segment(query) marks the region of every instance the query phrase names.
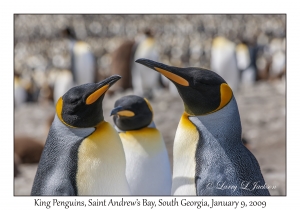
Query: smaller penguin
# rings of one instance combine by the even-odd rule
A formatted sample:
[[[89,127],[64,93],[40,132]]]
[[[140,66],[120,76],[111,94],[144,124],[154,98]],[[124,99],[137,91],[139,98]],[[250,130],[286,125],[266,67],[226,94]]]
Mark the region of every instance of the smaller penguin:
[[[109,87],[122,77],[114,75],[98,83],[89,83],[73,87],[60,98],[56,105],[56,114],[50,129],[38,167],[32,188],[31,195],[67,195],[71,196],[80,195],[129,195],[130,191],[125,173],[126,167],[126,162],[123,147],[119,135],[111,125],[104,121],[102,103],[105,94]]]
[[[134,95],[130,95],[121,98],[115,102],[115,108],[111,111],[115,125],[115,127],[119,133],[124,148],[126,159],[126,175],[131,191],[132,195],[171,195],[172,178],[170,164],[166,147],[162,135],[156,127],[153,121],[153,110],[147,99]]]

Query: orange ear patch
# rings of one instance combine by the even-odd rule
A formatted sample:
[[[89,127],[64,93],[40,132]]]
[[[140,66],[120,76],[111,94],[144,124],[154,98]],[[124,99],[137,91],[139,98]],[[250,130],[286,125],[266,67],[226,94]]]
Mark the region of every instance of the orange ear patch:
[[[144,99],[146,103],[147,103],[148,107],[153,114],[153,110],[151,104],[149,102],[145,97]]]
[[[56,113],[61,122],[69,127],[76,128],[76,127],[70,125],[65,122],[62,117],[62,112],[63,102],[62,97],[60,97],[56,105]]]
[[[219,106],[216,110],[212,111],[215,112],[219,110],[229,103],[231,99],[233,94],[231,89],[228,84],[224,83],[223,82],[220,86],[220,91],[221,101]]]
[[[154,67],[156,70],[171,80],[183,86],[189,86],[189,82],[185,79],[173,73],[167,71],[160,68]]]
[[[108,83],[107,85],[104,86],[99,89],[90,95],[86,100],[86,104],[88,105],[94,103],[100,96],[101,98],[101,95],[107,91],[109,87]]]
[[[57,102],[56,107],[56,111],[57,115],[62,122],[63,122],[62,115],[61,117],[63,102],[62,98],[61,96]]]
[[[146,103],[147,103],[148,107],[152,113],[152,120],[150,121],[153,121],[154,114],[153,109],[149,101],[145,98],[144,99]]]

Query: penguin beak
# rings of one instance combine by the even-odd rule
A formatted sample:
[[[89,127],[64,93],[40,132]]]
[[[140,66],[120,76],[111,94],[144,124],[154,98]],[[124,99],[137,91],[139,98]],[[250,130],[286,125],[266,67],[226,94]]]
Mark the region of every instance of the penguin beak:
[[[115,82],[117,82],[120,78],[121,80],[121,76],[119,75],[113,75],[109,77],[102,81],[96,84],[99,84],[99,87],[101,87],[105,85],[109,85],[110,88]]]
[[[123,110],[125,109],[121,106],[117,106],[119,107],[114,108],[111,112],[110,116],[115,115],[126,117],[133,117],[135,115],[134,112],[127,110]]]
[[[178,74],[184,74],[179,72],[181,71],[177,68],[171,67],[164,64],[159,63],[151,60],[142,58],[135,61],[136,62],[146,66],[156,71],[157,71],[169,79],[173,82],[183,86],[189,86],[189,82],[182,76]]]
[[[85,102],[86,102],[87,105],[94,103],[97,99],[103,95],[114,83],[120,79],[121,79],[121,76],[117,75],[114,75],[98,83],[96,83],[96,87],[92,89],[91,93],[90,93]]]
[[[167,65],[165,65],[154,61],[147,59],[141,58],[135,61],[135,62],[139,63],[148,67],[154,70],[155,70],[155,67],[162,67]]]
[[[122,108],[124,107],[119,106],[117,107],[115,107],[111,112],[110,116],[115,115],[117,115],[118,112],[124,109]]]

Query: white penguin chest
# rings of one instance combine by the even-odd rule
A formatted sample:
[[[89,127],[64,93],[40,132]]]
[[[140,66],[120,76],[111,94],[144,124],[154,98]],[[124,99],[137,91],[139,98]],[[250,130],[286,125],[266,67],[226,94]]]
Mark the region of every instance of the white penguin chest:
[[[120,135],[124,148],[126,159],[126,174],[128,182],[129,183],[132,195],[170,195],[171,191],[171,172],[169,160],[166,148],[163,140],[161,135],[157,129],[153,128],[145,128],[135,131],[128,131],[125,133],[120,133]]]

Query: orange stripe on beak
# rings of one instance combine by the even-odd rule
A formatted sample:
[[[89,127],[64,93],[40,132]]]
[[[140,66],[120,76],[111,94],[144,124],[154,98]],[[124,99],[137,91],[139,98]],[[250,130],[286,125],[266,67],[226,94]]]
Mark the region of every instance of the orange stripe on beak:
[[[183,86],[189,86],[189,82],[185,79],[175,74],[170,72],[157,67],[154,67],[156,70],[171,80]]]
[[[107,91],[109,87],[108,83],[107,85],[104,86],[99,89],[90,95],[86,100],[86,104],[89,105],[93,103]]]

